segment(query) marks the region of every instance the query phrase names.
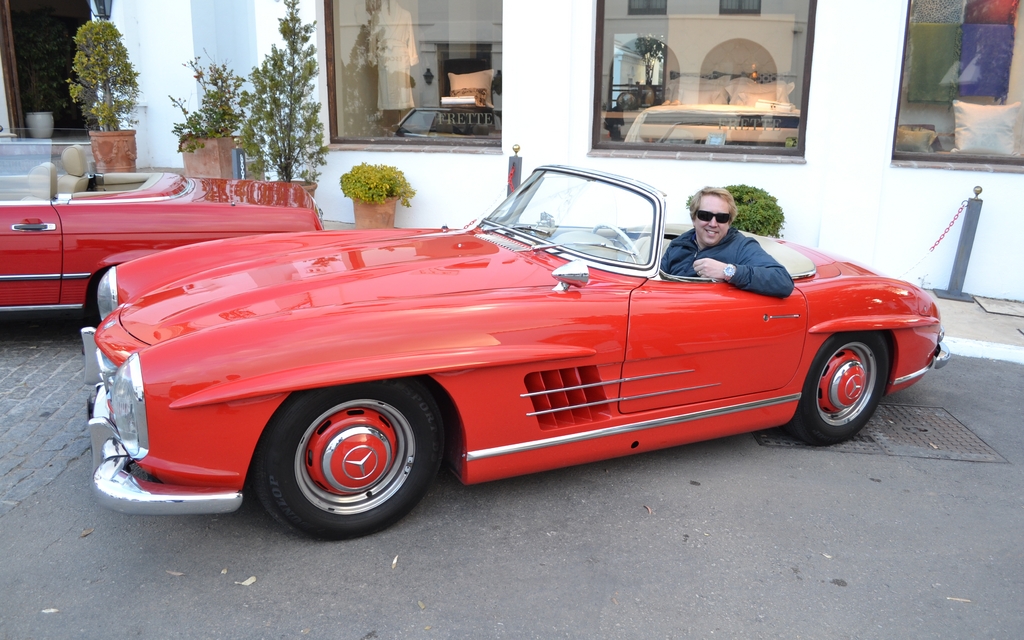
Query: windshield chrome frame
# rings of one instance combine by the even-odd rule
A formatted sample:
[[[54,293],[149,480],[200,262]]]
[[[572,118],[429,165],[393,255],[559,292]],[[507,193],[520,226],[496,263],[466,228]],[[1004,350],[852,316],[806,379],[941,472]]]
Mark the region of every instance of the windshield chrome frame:
[[[525,233],[517,233],[507,227],[495,226],[501,223],[487,222],[493,211],[478,222],[475,228],[480,231],[492,231],[526,244],[534,244],[536,252],[542,250],[568,260],[582,260],[593,268],[608,272],[638,277],[652,278],[658,276],[660,259],[665,241],[664,236],[666,204],[664,194],[651,186],[639,181],[599,171],[556,165],[539,166],[520,186],[519,190],[528,187],[545,173],[559,173],[603,182],[632,192],[651,202],[654,212],[651,233],[651,252],[646,263],[634,264],[619,261],[607,260],[573,249],[569,246],[538,242],[538,237]],[[494,211],[504,207],[509,199],[516,196],[518,192],[512,192]]]

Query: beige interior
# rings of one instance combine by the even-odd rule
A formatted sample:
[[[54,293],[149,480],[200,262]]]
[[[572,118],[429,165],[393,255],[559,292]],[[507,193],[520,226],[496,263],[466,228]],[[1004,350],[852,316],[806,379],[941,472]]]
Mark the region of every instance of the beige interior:
[[[72,193],[72,199],[78,199],[108,195],[113,192],[121,192],[148,189],[156,184],[164,174],[160,173],[115,173],[115,174],[102,174],[102,184],[99,184],[99,178],[95,191],[84,191]]]
[[[73,145],[65,148],[61,155],[62,163],[67,174],[59,177],[57,187],[58,193],[74,193],[87,190],[89,185],[88,166],[88,160],[84,150],[80,145]]]
[[[33,199],[50,200],[57,194],[57,175],[55,163],[50,162],[46,162],[32,168],[28,173],[27,177],[28,193],[24,199]]]

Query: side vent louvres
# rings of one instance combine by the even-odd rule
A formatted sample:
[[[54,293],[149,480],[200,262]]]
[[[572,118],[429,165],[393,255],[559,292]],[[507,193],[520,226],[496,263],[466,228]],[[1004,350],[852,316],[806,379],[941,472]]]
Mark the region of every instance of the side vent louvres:
[[[530,415],[536,416],[542,428],[562,427],[588,423],[609,418],[611,414],[605,387],[615,382],[602,382],[596,367],[582,367],[529,373],[524,380],[528,392],[523,396],[531,398],[534,410]]]

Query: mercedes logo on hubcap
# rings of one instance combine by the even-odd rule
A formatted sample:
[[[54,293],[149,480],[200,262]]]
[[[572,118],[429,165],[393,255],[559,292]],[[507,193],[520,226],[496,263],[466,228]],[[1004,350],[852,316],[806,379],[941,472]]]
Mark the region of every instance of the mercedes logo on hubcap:
[[[342,463],[342,468],[346,476],[354,480],[360,481],[365,479],[372,475],[376,469],[378,461],[378,455],[373,449],[365,445],[360,445],[350,450],[344,455]]]

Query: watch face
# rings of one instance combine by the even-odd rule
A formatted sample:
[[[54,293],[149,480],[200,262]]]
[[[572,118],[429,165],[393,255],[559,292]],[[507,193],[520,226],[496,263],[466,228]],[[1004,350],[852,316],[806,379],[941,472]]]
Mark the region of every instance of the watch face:
[[[726,266],[724,270],[724,274],[729,277],[731,277],[735,274],[736,270],[735,266],[730,264]]]

